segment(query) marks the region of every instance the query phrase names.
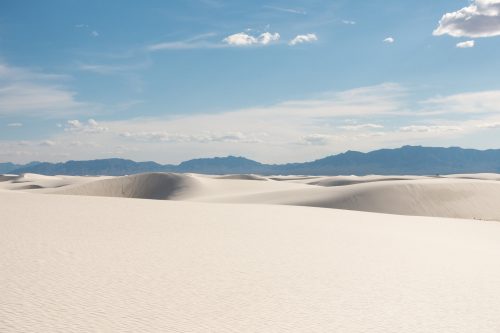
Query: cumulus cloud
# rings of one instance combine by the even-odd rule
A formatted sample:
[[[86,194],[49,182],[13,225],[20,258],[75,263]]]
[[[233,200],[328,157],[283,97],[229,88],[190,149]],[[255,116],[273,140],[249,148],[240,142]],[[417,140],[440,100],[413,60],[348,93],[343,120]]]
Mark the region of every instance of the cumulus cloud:
[[[500,0],[474,0],[467,6],[457,11],[444,14],[439,22],[438,26],[433,32],[434,36],[449,35],[455,37],[470,37],[474,38],[500,36]]]
[[[267,32],[263,33],[258,36],[253,36],[245,32],[241,32],[229,36],[223,39],[223,42],[229,45],[234,46],[240,46],[263,45],[267,45],[273,42],[279,41],[280,37],[280,33],[273,33]]]
[[[469,40],[471,41],[466,41],[458,43],[456,45],[457,48],[473,48],[475,45],[475,41],[473,40]]]
[[[293,46],[298,44],[315,42],[316,40],[317,42],[318,38],[315,33],[310,33],[308,34],[302,35],[298,35],[291,40],[290,39],[289,45]]]
[[[395,39],[392,37],[388,37],[384,39],[383,42],[386,43],[391,44],[395,42]]]
[[[107,127],[101,126],[98,122],[93,119],[88,119],[87,123],[83,123],[78,120],[68,120],[66,126],[64,130],[67,132],[92,133],[101,133],[106,132],[109,130]]]

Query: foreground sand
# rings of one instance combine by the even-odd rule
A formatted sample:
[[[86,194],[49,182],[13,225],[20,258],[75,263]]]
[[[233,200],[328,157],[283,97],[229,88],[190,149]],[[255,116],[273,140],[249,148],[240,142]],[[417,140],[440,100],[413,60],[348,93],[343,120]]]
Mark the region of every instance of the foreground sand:
[[[309,184],[312,179],[247,180],[175,175],[164,178],[118,178],[119,189],[106,182],[117,178],[42,177],[28,175],[2,179],[0,194],[0,332],[459,332],[500,332],[500,223],[485,221],[404,216],[321,208],[258,204],[199,202],[272,196],[276,193],[333,189]],[[165,196],[173,201],[81,196],[42,193],[82,191],[86,188],[87,194],[126,196]],[[472,179],[473,187],[495,191],[493,175],[484,180]],[[364,182],[355,186],[378,185],[412,181],[405,179]],[[469,180],[452,178],[441,184],[459,184],[470,191]],[[174,189],[154,188],[157,182],[169,183]],[[425,184],[436,180],[423,178],[409,185]],[[316,177],[315,181],[334,181]]]

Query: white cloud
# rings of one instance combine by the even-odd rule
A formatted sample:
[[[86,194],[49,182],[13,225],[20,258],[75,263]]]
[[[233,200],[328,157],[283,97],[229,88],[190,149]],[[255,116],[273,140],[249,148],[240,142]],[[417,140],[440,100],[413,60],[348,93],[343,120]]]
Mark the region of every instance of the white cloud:
[[[24,125],[21,123],[17,122],[15,123],[10,123],[6,125],[9,127],[21,127]]]
[[[256,134],[250,135],[240,132],[236,132],[214,133],[207,131],[195,134],[187,134],[173,133],[165,131],[150,131],[152,132],[143,131],[141,132],[126,132],[120,133],[120,136],[138,141],[147,142],[181,143],[212,143],[216,142],[233,143],[262,143],[263,141],[257,138]]]
[[[388,37],[384,39],[383,42],[386,43],[391,44],[395,42],[395,39],[392,37]]]
[[[462,131],[463,129],[464,128],[458,126],[440,125],[428,125],[430,126],[422,125],[411,125],[409,126],[401,127],[400,130],[402,132],[410,132],[425,133],[429,133],[433,132],[436,133],[449,132],[453,132]]]
[[[53,141],[49,140],[47,140],[40,142],[39,146],[51,147],[56,145],[57,144]]]
[[[477,125],[478,128],[485,129],[493,129],[500,128],[500,122],[493,122],[489,123],[482,123]]]
[[[289,43],[289,45],[293,46],[298,44],[305,43],[309,43],[314,42],[318,40],[318,38],[315,33],[311,33],[303,35],[298,35],[292,39]]]
[[[469,40],[471,41],[466,41],[457,43],[456,46],[458,48],[473,48],[475,45],[475,41],[473,40]]]
[[[287,13],[289,13],[301,15],[305,15],[307,14],[306,11],[299,9],[289,8],[270,6],[267,5],[263,7],[269,9],[270,9]]]
[[[266,45],[272,42],[274,42],[279,41],[280,37],[280,34],[278,33],[273,33],[265,32],[259,36],[259,40],[260,44]]]
[[[302,136],[301,141],[300,139],[299,144],[308,145],[320,146],[324,146],[329,144],[333,136],[321,134],[310,134],[308,135]]]
[[[100,34],[96,31],[94,30],[90,32],[91,36],[96,37],[98,37]]]
[[[209,40],[211,37],[215,37],[217,35],[211,32],[193,36],[193,37],[178,41],[174,41],[158,43],[152,44],[147,46],[146,50],[152,52],[166,50],[187,50],[191,49],[214,48],[220,48],[225,46],[222,44],[213,42]]]
[[[125,73],[139,70],[147,68],[151,65],[151,61],[144,61],[146,62],[131,64],[93,64],[77,63],[77,67],[79,70],[103,75],[111,75]]]
[[[93,119],[88,119],[87,123],[83,123],[78,120],[68,120],[66,126],[64,130],[67,132],[92,133],[101,133],[106,132],[109,130],[107,127],[99,125],[99,123]]]
[[[457,11],[444,14],[439,22],[438,27],[433,31],[433,35],[440,36],[445,34],[455,37],[472,37],[472,38],[500,36],[500,0],[474,0],[467,6]]]
[[[248,33],[240,32],[242,33],[237,33],[229,36],[224,39],[223,42],[224,42],[231,45],[238,46],[242,46],[253,45],[258,43],[258,39],[257,38],[247,34]]]
[[[62,75],[47,74],[7,65],[0,63],[0,115],[10,115],[15,114],[44,116],[45,115],[58,115],[69,114],[87,111],[93,108],[91,105],[76,101],[76,92],[65,87],[64,84],[68,77]]]
[[[467,93],[458,94],[441,97],[432,98],[422,102],[424,109],[421,111],[430,114],[457,114],[461,113],[463,114],[470,113],[468,114],[481,113],[496,113],[500,112],[500,90],[493,90],[491,91],[486,91]]]
[[[273,42],[279,41],[280,37],[280,33],[273,33],[267,32],[263,33],[258,36],[253,36],[248,34],[244,32],[240,32],[229,36],[223,39],[223,42],[229,45],[234,46],[240,46],[263,45],[267,45]]]
[[[342,20],[342,23],[348,25],[355,25],[356,23],[355,21],[349,20]]]
[[[368,124],[349,125],[338,127],[341,129],[351,131],[355,131],[369,129],[380,129],[384,127],[384,126],[381,125],[368,123]]]
[[[213,114],[187,114],[174,117],[144,118],[102,122],[73,119],[64,125],[65,130],[46,138],[57,146],[46,145],[41,150],[39,141],[5,143],[0,140],[0,151],[8,151],[10,155],[3,154],[3,158],[17,161],[29,159],[58,160],[65,154],[71,154],[71,159],[87,159],[113,157],[131,158],[137,160],[155,160],[166,163],[174,163],[200,156],[206,156],[208,150],[211,156],[235,154],[270,163],[310,160],[350,149],[366,151],[382,147],[396,147],[404,144],[459,145],[461,141],[477,148],[476,140],[482,140],[484,147],[490,147],[495,132],[491,130],[489,137],[485,129],[500,126],[500,120],[494,110],[499,105],[494,92],[481,92],[439,97],[416,104],[408,97],[408,90],[396,84],[389,83],[380,85],[324,94],[308,99],[287,101],[273,105]],[[378,123],[390,121],[392,126],[382,128]],[[407,121],[409,126],[401,126],[393,121]],[[469,108],[466,114],[457,112],[465,107]],[[412,110],[407,105],[416,105]]]

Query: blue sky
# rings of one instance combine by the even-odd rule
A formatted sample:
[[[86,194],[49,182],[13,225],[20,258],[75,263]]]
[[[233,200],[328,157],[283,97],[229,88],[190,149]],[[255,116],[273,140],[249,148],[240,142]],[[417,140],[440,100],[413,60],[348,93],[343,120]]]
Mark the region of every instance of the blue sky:
[[[306,161],[351,149],[365,151],[408,144],[498,148],[500,133],[500,0],[386,1],[238,1],[216,0],[154,1],[83,1],[79,0],[15,1],[0,1],[0,161],[26,162],[33,160],[55,161],[117,157],[173,163],[192,158],[207,156],[241,155],[264,162]]]

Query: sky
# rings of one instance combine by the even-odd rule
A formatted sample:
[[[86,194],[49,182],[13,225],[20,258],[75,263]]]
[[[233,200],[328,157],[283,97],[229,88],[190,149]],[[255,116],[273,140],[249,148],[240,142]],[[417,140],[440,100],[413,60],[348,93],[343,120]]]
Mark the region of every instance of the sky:
[[[450,146],[485,149],[500,147],[500,0],[430,0],[412,1],[390,0],[267,0],[263,1],[213,0],[130,1],[114,0],[0,0],[0,162],[59,161],[119,157],[140,161],[151,160],[163,163],[176,163],[193,158],[236,155],[267,163],[309,161],[349,150],[368,151],[405,145]]]

